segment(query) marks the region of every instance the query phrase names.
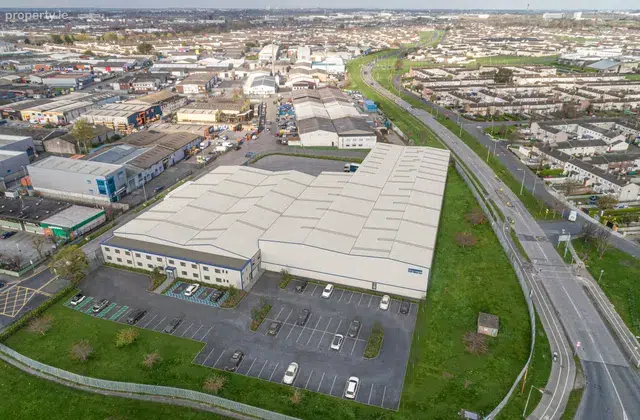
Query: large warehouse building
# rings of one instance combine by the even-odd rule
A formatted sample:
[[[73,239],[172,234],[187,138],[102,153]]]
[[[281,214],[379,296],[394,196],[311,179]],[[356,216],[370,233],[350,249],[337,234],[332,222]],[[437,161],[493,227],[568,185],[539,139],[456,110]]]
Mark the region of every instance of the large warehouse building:
[[[286,268],[293,275],[416,298],[425,298],[435,246],[449,160],[449,151],[425,147],[405,147],[377,143],[356,173],[323,172],[317,178],[295,171],[272,172],[245,166],[220,166],[204,176],[173,191],[160,203],[118,229],[111,238],[101,244],[105,262],[149,270],[160,267],[172,276],[245,289],[253,284],[263,270],[279,271]]]
[[[365,120],[342,92],[336,88],[326,87],[316,90],[297,90],[293,92],[293,102],[297,120],[300,140],[300,145],[309,147],[318,146],[333,146],[342,149],[358,148],[365,149],[371,149],[375,144],[377,139],[374,129],[367,124]],[[297,142],[290,141],[291,146]]]

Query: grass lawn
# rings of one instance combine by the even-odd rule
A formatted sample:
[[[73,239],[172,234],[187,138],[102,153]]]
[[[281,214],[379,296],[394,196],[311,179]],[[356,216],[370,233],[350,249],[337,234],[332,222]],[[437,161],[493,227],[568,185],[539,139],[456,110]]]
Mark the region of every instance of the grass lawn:
[[[554,55],[552,56],[532,57],[520,56],[504,56],[482,57],[476,58],[474,63],[471,63],[470,66],[473,66],[477,64],[484,65],[526,65],[543,64],[548,65],[556,62],[558,57],[559,56]]]
[[[617,249],[613,248],[607,251],[601,260],[592,244],[585,244],[582,239],[574,239],[573,244],[579,256],[585,260],[587,268],[593,277],[598,280],[601,270],[605,270],[599,283],[603,291],[614,306],[616,311],[631,331],[636,335],[640,335],[640,261],[632,256]],[[587,252],[588,258],[583,258]]]
[[[625,77],[626,79],[631,80],[640,80],[640,74],[627,74]]]
[[[85,420],[102,420],[106,419],[121,420],[154,420],[161,418],[180,420],[214,420],[226,418],[216,414],[185,407],[95,394],[74,389],[30,375],[10,365],[0,361],[0,393],[3,397],[3,402],[0,406],[0,418],[15,420],[42,420],[75,418]]]

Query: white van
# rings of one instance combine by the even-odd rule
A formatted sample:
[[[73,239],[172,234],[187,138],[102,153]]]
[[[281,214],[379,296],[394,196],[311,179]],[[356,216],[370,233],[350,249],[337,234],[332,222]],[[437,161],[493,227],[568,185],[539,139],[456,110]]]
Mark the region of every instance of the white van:
[[[568,220],[573,222],[577,220],[577,211],[573,210],[569,212]]]
[[[199,288],[200,287],[199,284],[193,284],[189,286],[188,286],[184,293],[185,296],[192,296]]]

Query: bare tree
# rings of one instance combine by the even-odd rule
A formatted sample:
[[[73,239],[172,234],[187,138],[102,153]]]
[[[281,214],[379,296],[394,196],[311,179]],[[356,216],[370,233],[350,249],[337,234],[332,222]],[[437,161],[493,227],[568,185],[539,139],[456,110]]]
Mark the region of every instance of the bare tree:
[[[597,205],[599,209],[604,210],[610,209],[613,208],[617,203],[618,205],[618,200],[612,195],[605,195],[600,197],[597,201]]]
[[[600,228],[593,238],[596,249],[598,253],[600,259],[602,259],[607,250],[611,248],[611,233],[607,230],[603,228]]]
[[[582,227],[581,233],[585,244],[589,242],[593,239],[595,235],[598,230],[598,226],[594,223],[586,222]]]
[[[476,207],[470,212],[465,215],[466,220],[473,224],[473,225],[477,225],[484,224],[486,220],[485,214],[483,213],[481,209]]]
[[[488,347],[485,338],[485,336],[474,331],[469,331],[464,334],[462,341],[465,347],[468,352],[478,355],[482,354],[486,354],[488,351]]]
[[[205,381],[203,385],[203,389],[208,392],[212,393],[217,394],[222,387],[226,384],[226,377],[219,375],[215,374],[212,376],[208,377]]]
[[[290,400],[293,405],[297,405],[301,402],[302,398],[302,392],[300,389],[296,388],[295,388]]]
[[[50,315],[46,314],[39,317],[35,318],[31,320],[28,327],[28,331],[36,333],[43,335],[52,327],[53,317]]]
[[[146,354],[144,359],[142,363],[144,366],[150,369],[154,367],[156,364],[162,360],[160,356],[157,352],[151,352],[153,353]]]
[[[70,353],[70,357],[74,360],[82,362],[86,362],[91,356],[93,352],[93,349],[88,340],[84,339],[71,344]]]
[[[39,256],[39,258],[42,258],[43,254],[43,247],[47,244],[47,240],[46,237],[42,236],[37,236],[32,240],[32,244],[34,248],[37,252]]]
[[[457,244],[463,247],[474,246],[477,242],[476,238],[474,237],[472,233],[468,232],[459,232],[455,234],[455,240]]]
[[[574,195],[577,191],[583,187],[583,184],[579,182],[571,180],[566,180],[565,182],[559,185],[559,188],[562,189],[565,195],[568,196]]]

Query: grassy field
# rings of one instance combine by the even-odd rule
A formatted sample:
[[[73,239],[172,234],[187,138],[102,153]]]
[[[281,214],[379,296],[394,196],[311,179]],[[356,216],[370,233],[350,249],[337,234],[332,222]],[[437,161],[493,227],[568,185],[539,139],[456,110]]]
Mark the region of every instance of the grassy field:
[[[3,401],[0,405],[0,418],[15,420],[42,420],[75,418],[85,420],[102,420],[106,419],[121,420],[155,420],[159,418],[165,418],[179,420],[215,420],[227,418],[216,414],[179,406],[100,395],[81,391],[35,377],[3,362],[0,362],[0,391]]]
[[[505,56],[483,57],[476,58],[474,63],[472,63],[468,66],[487,65],[531,65],[542,64],[547,65],[555,63],[557,60],[558,56],[555,55],[551,56],[536,57],[514,56]]]
[[[625,77],[626,79],[631,80],[640,80],[640,74],[627,74]]]
[[[591,275],[598,281],[601,270],[605,270],[599,283],[603,291],[614,306],[617,312],[626,324],[635,335],[640,335],[640,261],[632,256],[614,248],[607,251],[601,260],[592,244],[585,244],[582,239],[575,239],[573,244],[580,257],[584,260]],[[583,258],[586,253],[587,259]]]

